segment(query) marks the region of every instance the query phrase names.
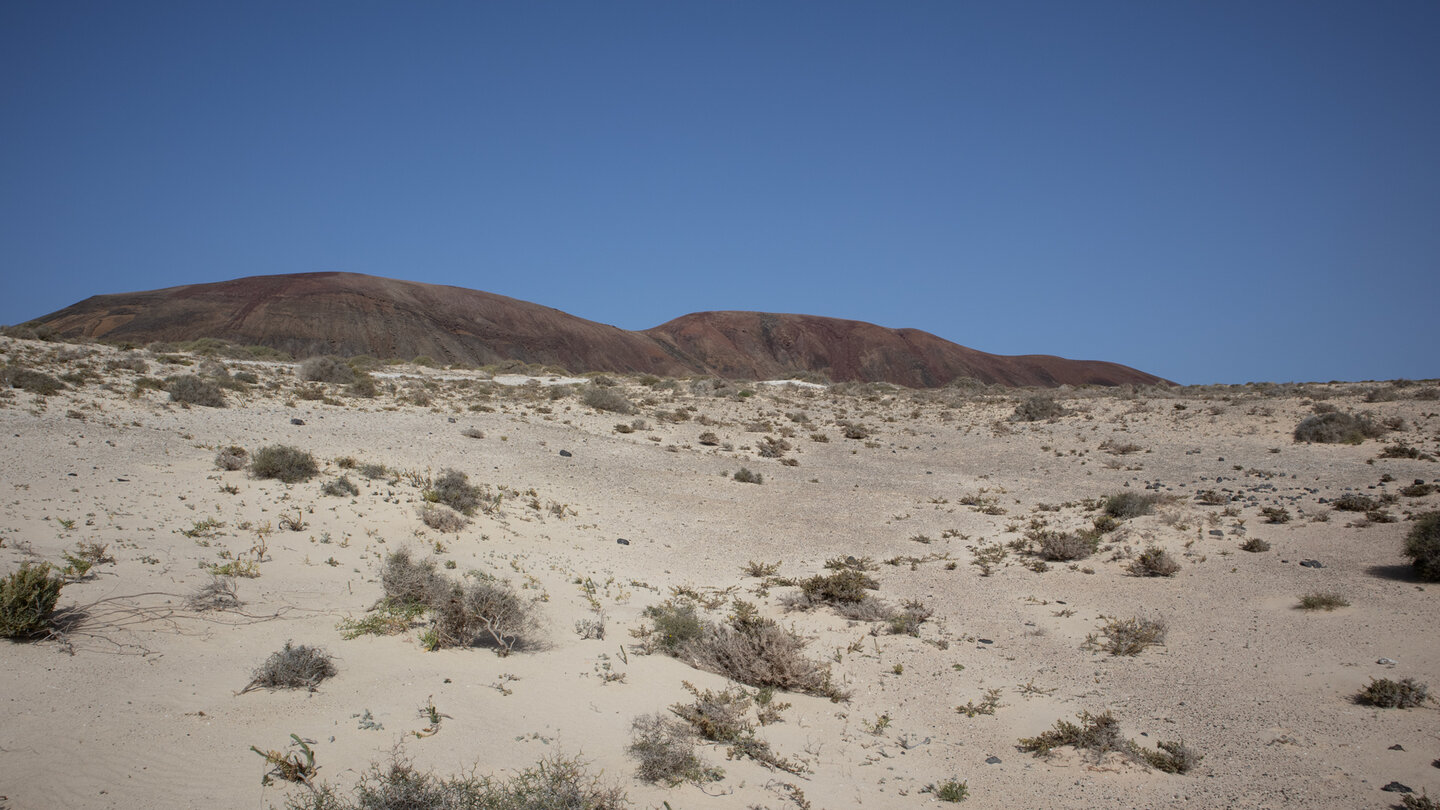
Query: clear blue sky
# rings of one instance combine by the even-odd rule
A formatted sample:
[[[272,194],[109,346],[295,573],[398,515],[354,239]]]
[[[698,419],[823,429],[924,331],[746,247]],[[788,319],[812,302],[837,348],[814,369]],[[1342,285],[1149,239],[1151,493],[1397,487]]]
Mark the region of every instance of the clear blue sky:
[[[14,2],[0,3],[0,323],[18,323],[92,295],[274,273],[340,270],[471,287],[548,305],[590,319],[639,330],[695,310],[738,309],[819,314],[922,329],[986,352],[1114,360],[1185,383],[1440,377],[1440,2],[1376,0],[1349,2],[698,2]]]

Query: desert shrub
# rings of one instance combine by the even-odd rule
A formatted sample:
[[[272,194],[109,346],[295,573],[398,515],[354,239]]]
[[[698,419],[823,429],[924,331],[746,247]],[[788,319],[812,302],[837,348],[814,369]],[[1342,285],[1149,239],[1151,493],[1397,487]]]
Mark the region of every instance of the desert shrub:
[[[1412,459],[1430,461],[1434,461],[1435,457],[1416,448],[1400,442],[1386,447],[1379,453],[1379,458],[1394,459]]]
[[[149,365],[143,358],[132,354],[128,354],[111,360],[106,363],[106,369],[113,371],[123,369],[140,374],[148,373]]]
[[[1407,535],[1404,552],[1411,560],[1415,572],[1424,581],[1440,581],[1440,512],[1428,512],[1419,516]]]
[[[1127,759],[1165,772],[1181,774],[1190,772],[1204,757],[1180,741],[1162,741],[1157,743],[1158,751],[1145,749],[1132,740],[1125,739],[1121,733],[1118,720],[1108,711],[1095,715],[1087,711],[1078,715],[1079,724],[1058,720],[1052,729],[1032,738],[1020,738],[1018,747],[1037,756],[1046,756],[1056,748],[1069,746],[1097,763],[1110,753],[1117,753]]]
[[[1180,570],[1180,564],[1165,551],[1155,546],[1147,547],[1127,568],[1132,575],[1146,577],[1165,577],[1172,576]]]
[[[427,503],[420,506],[419,515],[423,523],[430,528],[449,533],[457,533],[465,528],[470,522],[465,516],[446,506],[438,504]]]
[[[1261,516],[1264,517],[1267,523],[1276,524],[1281,524],[1288,523],[1291,519],[1291,515],[1287,509],[1283,507],[1266,507],[1261,509]]]
[[[317,462],[310,453],[285,445],[271,445],[262,448],[253,455],[250,465],[251,474],[258,478],[272,478],[291,484],[306,481],[318,474],[319,470]]]
[[[1318,610],[1332,611],[1340,607],[1348,607],[1351,603],[1338,593],[1314,591],[1306,594],[1301,597],[1297,606],[1300,609],[1309,611]]]
[[[60,380],[48,374],[14,365],[0,367],[0,387],[17,388],[36,395],[47,396],[57,393],[67,387]]]
[[[1418,796],[1412,793],[1401,796],[1401,807],[1405,810],[1440,810],[1440,802],[1430,799],[1426,793],[1422,789],[1422,794]],[[1440,762],[1439,759],[1434,762]]]
[[[343,475],[338,478],[332,480],[324,484],[321,489],[322,494],[329,496],[342,497],[351,497],[359,495],[359,490],[355,483],[347,475]]]
[[[1078,535],[1074,533],[1045,532],[1039,539],[1037,554],[1043,559],[1049,561],[1067,561],[1083,559],[1094,553],[1098,546],[1099,534],[1089,535]]]
[[[1254,553],[1262,552],[1270,550],[1271,544],[1264,540],[1257,537],[1250,537],[1239,546],[1241,550]]]
[[[697,441],[704,446],[717,446],[720,442],[718,435],[711,431],[705,431],[700,434]]]
[[[1203,755],[1191,748],[1182,741],[1158,741],[1157,745],[1158,751],[1149,751],[1135,747],[1136,752],[1146,764],[1157,770],[1168,773],[1183,774],[1190,772],[1203,759]]]
[[[373,463],[366,463],[360,465],[357,470],[361,476],[369,480],[373,480],[385,478],[389,476],[389,470],[385,465]]]
[[[438,603],[433,602],[435,647],[469,646],[490,643],[503,656],[536,640],[538,621],[530,604],[524,600],[507,584],[499,580],[481,579],[466,586],[454,585],[448,598]]]
[[[1378,500],[1359,493],[1345,493],[1333,501],[1331,506],[1340,511],[1367,512],[1381,507],[1382,503]]]
[[[1399,494],[1409,497],[1419,498],[1427,496],[1436,491],[1437,487],[1417,479],[1415,482],[1402,488]]]
[[[868,428],[861,424],[852,422],[843,422],[839,424],[844,438],[854,440],[862,440],[870,437],[870,432]]]
[[[1061,417],[1065,414],[1064,408],[1051,397],[1040,395],[1035,395],[1027,398],[1018,403],[1011,417],[1012,421],[1032,422]]]
[[[1155,504],[1159,502],[1160,496],[1155,493],[1121,492],[1107,497],[1102,505],[1103,512],[1110,517],[1118,519],[1128,519],[1150,514]]]
[[[1372,679],[1370,683],[1355,696],[1356,702],[1382,708],[1408,708],[1421,706],[1429,699],[1428,686],[1411,678],[1404,678],[1399,681],[1387,679]]]
[[[630,806],[622,789],[602,784],[597,776],[591,775],[580,760],[557,755],[543,760],[507,779],[475,776],[472,772],[464,776],[444,777],[417,769],[396,751],[387,765],[373,764],[354,787],[354,798],[345,797],[334,787],[326,785],[293,796],[286,804],[287,810],[621,810]]]
[[[839,603],[858,603],[866,600],[869,595],[866,591],[879,589],[878,581],[858,570],[846,568],[829,575],[815,575],[801,582],[800,587],[805,596],[814,602]]]
[[[631,741],[625,751],[638,762],[636,776],[646,782],[664,784],[671,787],[684,783],[701,784],[723,778],[723,770],[708,765],[696,754],[696,734],[687,723],[656,713],[638,716],[633,720]]]
[[[1337,411],[1312,415],[1301,421],[1294,431],[1294,439],[1298,442],[1358,444],[1369,438],[1376,438],[1384,434],[1384,428],[1366,416]]]
[[[462,435],[468,438],[477,439],[484,439],[486,435],[483,430],[472,426],[462,430]]]
[[[195,375],[170,376],[166,380],[166,386],[171,402],[208,407],[224,407],[226,403],[222,389],[215,381]]]
[[[232,445],[223,448],[218,451],[215,458],[215,464],[218,469],[230,471],[239,470],[244,468],[249,458],[249,453],[244,448]]]
[[[752,471],[743,467],[732,475],[734,480],[740,482],[758,484],[763,484],[763,475]]]
[[[487,493],[487,488],[469,483],[467,474],[453,469],[445,469],[422,494],[425,500],[435,503],[442,503],[466,516],[472,515],[478,507],[486,505],[489,512],[489,505],[495,500]]]
[[[296,376],[305,381],[348,384],[354,381],[355,373],[351,366],[338,357],[331,355],[309,357],[296,367]]]
[[[451,592],[451,586],[444,576],[436,571],[435,559],[427,559],[421,562],[414,561],[408,549],[401,549],[387,554],[381,567],[381,584],[387,601],[399,605],[428,605],[435,604],[449,597]]]
[[[586,406],[599,411],[627,414],[635,413],[635,406],[619,391],[602,385],[592,380],[592,384],[586,387],[580,401]]]
[[[1164,621],[1159,619],[1128,618],[1130,619],[1108,619],[1097,635],[1093,633],[1087,640],[1087,646],[1117,656],[1134,656],[1153,645],[1163,645],[1167,629]]]
[[[254,671],[252,679],[242,691],[247,692],[257,688],[277,689],[282,688],[291,689],[304,688],[313,692],[322,681],[337,674],[331,656],[321,649],[304,645],[294,645],[292,641],[287,641],[282,649],[270,655],[263,665]]]
[[[230,379],[237,383],[252,385],[258,384],[259,380],[258,376],[252,372],[242,370],[238,371],[231,375]]]
[[[769,436],[763,438],[756,444],[756,450],[758,455],[763,458],[781,458],[786,451],[792,449],[790,444],[783,439],[777,439]]]
[[[48,626],[65,579],[58,573],[52,574],[52,567],[45,563],[35,566],[25,563],[16,571],[0,580],[0,637],[13,638],[28,638],[42,634]]]
[[[929,784],[921,791],[931,793],[940,801],[955,803],[963,801],[969,797],[969,790],[966,782],[951,778],[938,784]]]
[[[793,631],[782,627],[770,620],[752,619],[708,626],[701,637],[680,646],[676,657],[695,667],[716,673],[753,687],[768,687],[828,697],[835,701],[848,697],[832,683],[829,668],[802,655],[806,640]]]
[[[743,756],[792,773],[802,773],[805,767],[775,753],[767,742],[756,736],[755,724],[747,718],[752,703],[751,698],[741,687],[729,686],[718,692],[711,690],[701,690],[685,681],[684,686],[694,698],[693,702],[673,704],[670,711],[691,726],[700,737],[708,741],[729,746],[728,753],[730,757]]]

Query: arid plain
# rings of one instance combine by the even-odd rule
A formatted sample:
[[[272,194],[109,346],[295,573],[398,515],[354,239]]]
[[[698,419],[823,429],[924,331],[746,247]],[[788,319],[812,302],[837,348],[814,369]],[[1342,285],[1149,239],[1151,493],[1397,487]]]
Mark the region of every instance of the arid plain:
[[[1400,805],[1389,783],[1440,792],[1440,717],[1433,702],[1406,709],[1365,706],[1355,698],[1373,679],[1435,681],[1440,669],[1438,586],[1420,581],[1401,552],[1414,516],[1440,508],[1440,399],[1435,381],[1056,390],[725,381],[608,375],[585,378],[401,365],[374,366],[364,387],[300,380],[296,364],[0,338],[4,364],[61,382],[52,394],[33,379],[0,393],[0,576],[43,563],[69,570],[50,627],[35,640],[0,642],[0,807],[302,807],[323,784],[344,798],[365,772],[398,756],[420,772],[511,778],[542,763],[574,765],[635,808],[896,808],[925,806],[1028,807],[1380,808]],[[444,578],[505,589],[529,618],[508,656],[494,644],[438,646],[427,614],[377,623],[383,569],[399,550]],[[703,629],[769,625],[794,640],[825,686],[805,693],[738,684],[666,640],[679,618]],[[288,641],[324,650],[335,670],[311,689],[247,689],[254,675]],[[636,719],[648,716],[701,763],[676,785],[640,778]],[[1117,722],[1110,753],[1059,745],[1044,756],[1021,745],[1084,713]],[[1297,424],[1323,411],[1362,414],[1385,431],[1358,444],[1296,442]],[[216,457],[232,445],[248,458],[277,445],[312,455],[318,472],[288,484]],[[716,743],[683,728],[705,696],[734,710],[741,736]],[[197,374],[221,389],[224,408],[173,401],[164,378]],[[254,747],[300,761],[299,740],[314,754],[310,784],[287,782]],[[477,508],[452,515],[436,482],[460,480]],[[1183,774],[1156,767],[1165,752],[1184,751]],[[846,577],[860,594],[826,589]]]

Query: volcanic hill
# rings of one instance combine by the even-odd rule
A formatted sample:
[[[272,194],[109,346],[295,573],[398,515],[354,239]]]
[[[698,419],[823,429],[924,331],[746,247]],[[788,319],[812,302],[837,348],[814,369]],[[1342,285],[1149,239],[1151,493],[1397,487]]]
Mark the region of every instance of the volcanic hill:
[[[573,372],[601,371],[679,376],[705,374],[747,379],[780,378],[802,372],[820,372],[837,381],[883,381],[911,387],[939,387],[963,377],[1011,386],[1108,385],[1165,383],[1161,378],[1116,363],[1072,360],[1046,355],[1002,356],[980,352],[915,329],[891,329],[863,322],[806,315],[741,312],[695,312],[644,331],[629,331],[569,315],[556,309],[477,290],[337,272],[250,277],[141,292],[98,295],[26,323],[66,338],[82,337],[113,342],[180,342],[209,337],[285,350],[298,358],[322,353],[408,359],[423,355],[445,363],[498,364],[514,361],[562,367]]]

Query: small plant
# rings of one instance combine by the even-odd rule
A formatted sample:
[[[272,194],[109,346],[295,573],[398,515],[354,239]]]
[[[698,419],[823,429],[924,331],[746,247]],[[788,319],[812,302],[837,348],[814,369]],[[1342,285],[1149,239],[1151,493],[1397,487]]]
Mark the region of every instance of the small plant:
[[[276,479],[288,484],[292,484],[307,481],[319,472],[318,464],[310,453],[285,445],[271,445],[263,448],[256,452],[251,460],[250,467],[251,472],[256,478],[269,479]]]
[[[223,448],[218,451],[215,458],[215,464],[218,469],[229,471],[244,469],[250,455],[244,448],[232,445]]]
[[[235,580],[229,577],[214,576],[208,583],[201,586],[187,598],[187,605],[192,611],[203,612],[238,608],[243,604],[238,597]]]
[[[343,475],[338,478],[332,480],[324,484],[321,489],[322,494],[327,496],[342,497],[351,497],[358,496],[359,490],[355,483],[347,475]]]
[[[1422,706],[1429,698],[1428,686],[1411,678],[1405,678],[1398,681],[1387,679],[1372,679],[1370,683],[1355,696],[1355,702],[1382,708],[1408,708]]]
[[[355,378],[355,371],[340,358],[332,355],[323,355],[308,358],[299,364],[295,373],[298,378],[305,381],[347,384],[354,382]]]
[[[738,482],[758,484],[763,484],[763,474],[753,472],[746,468],[742,467],[733,474],[733,479]]]
[[[473,515],[478,507],[489,513],[499,502],[499,497],[492,495],[487,487],[469,483],[468,474],[452,469],[445,469],[422,494],[426,501],[444,504],[465,516]]]
[[[1240,545],[1240,549],[1247,552],[1256,553],[1267,551],[1271,549],[1271,543],[1257,537],[1250,537]]]
[[[957,707],[956,711],[970,718],[982,715],[993,715],[1000,704],[1001,689],[988,689],[984,697],[978,705],[973,701],[968,701],[966,705]]]
[[[696,734],[688,723],[656,713],[638,716],[633,720],[631,741],[625,751],[638,762],[636,776],[644,781],[674,787],[683,783],[702,784],[722,779],[724,771],[703,761],[696,752]]]
[[[635,413],[635,406],[619,391],[592,382],[584,391],[581,398],[582,404],[598,411],[626,414]]]
[[[50,627],[50,620],[64,582],[63,577],[57,573],[52,575],[52,568],[47,562],[34,567],[26,562],[15,572],[0,580],[0,637],[19,639],[35,637],[45,632]]]
[[[781,562],[770,563],[751,560],[744,566],[742,566],[742,573],[750,577],[763,578],[773,576],[778,573],[781,566]]]
[[[958,780],[952,778],[938,784],[931,783],[920,791],[933,794],[937,800],[955,803],[964,801],[969,795],[969,790],[966,782]]]
[[[309,784],[318,770],[314,760],[314,754],[308,743],[297,735],[291,733],[292,744],[299,747],[300,751],[285,753],[276,750],[264,751],[252,745],[250,749],[264,758],[271,768],[262,779],[262,784],[269,785],[275,777],[291,782]]]
[[[250,682],[241,690],[242,694],[259,688],[272,689],[290,689],[305,688],[313,693],[320,682],[337,674],[332,658],[324,650],[304,645],[294,645],[292,641],[287,641],[282,649],[272,654],[261,667],[256,669]]]
[[[1070,561],[1084,559],[1095,553],[1099,543],[1099,533],[1089,534],[1060,533],[1047,531],[1040,536],[1036,553],[1045,561]]]
[[[1101,628],[1098,635],[1092,634],[1086,641],[1086,647],[1103,651],[1115,656],[1134,656],[1151,646],[1164,644],[1167,627],[1164,621],[1159,619],[1128,618],[1130,619],[1108,619]]]
[[[697,442],[703,446],[717,446],[720,442],[718,435],[712,431],[705,431],[700,434]]]
[[[1412,793],[1401,796],[1401,804],[1404,810],[1440,810],[1440,804],[1434,800],[1430,799],[1426,793],[1422,792],[1421,796],[1417,796]]]
[[[418,512],[423,523],[427,526],[438,531],[450,533],[457,533],[465,528],[470,522],[466,517],[447,506],[431,503],[427,503],[420,506]]]
[[[1423,581],[1440,581],[1440,512],[1428,512],[1419,516],[1407,535],[1403,553],[1411,559],[1414,571]]]
[[[829,575],[815,575],[801,582],[800,587],[803,594],[812,602],[839,603],[857,603],[865,601],[870,595],[866,591],[879,589],[878,581],[859,570],[846,568]]]
[[[1132,575],[1144,577],[1167,577],[1172,576],[1180,570],[1180,564],[1164,550],[1154,546],[1150,546],[1143,551],[1130,564],[1127,569]]]
[[[1350,602],[1338,593],[1317,591],[1305,594],[1301,597],[1297,606],[1300,609],[1310,611],[1319,610],[1332,611],[1338,608],[1350,606]]]
[[[171,401],[189,405],[197,405],[207,407],[225,407],[226,403],[223,391],[215,381],[194,375],[182,375],[166,378],[166,387]]]

